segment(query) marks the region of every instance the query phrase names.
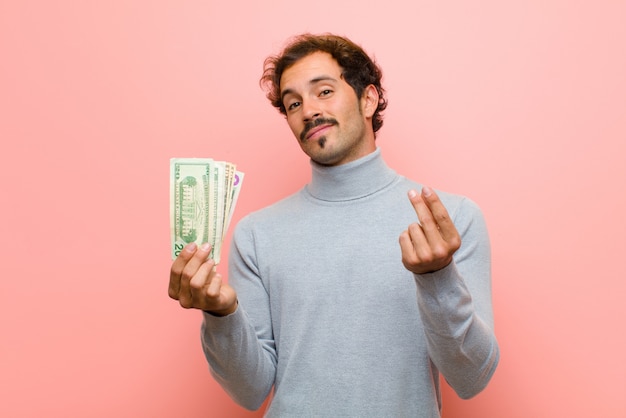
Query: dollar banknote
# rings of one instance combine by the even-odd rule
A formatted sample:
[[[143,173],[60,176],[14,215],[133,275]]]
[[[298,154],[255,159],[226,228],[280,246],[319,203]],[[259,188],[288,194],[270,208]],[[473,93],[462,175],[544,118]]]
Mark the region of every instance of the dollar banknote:
[[[199,245],[209,242],[212,247],[209,257],[214,259],[217,264],[220,260],[223,241],[228,230],[244,178],[244,173],[236,170],[236,165],[230,162],[218,161],[208,158],[171,158],[170,163],[170,220],[171,252],[172,258],[176,258],[187,243],[194,242]]]

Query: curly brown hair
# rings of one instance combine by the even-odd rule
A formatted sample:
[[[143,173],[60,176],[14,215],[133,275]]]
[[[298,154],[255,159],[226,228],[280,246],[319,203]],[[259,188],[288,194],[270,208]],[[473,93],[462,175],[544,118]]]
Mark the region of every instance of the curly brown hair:
[[[286,115],[286,110],[282,101],[280,89],[280,80],[283,72],[299,60],[315,52],[325,52],[330,54],[337,62],[342,69],[342,77],[354,90],[358,98],[362,97],[363,92],[368,85],[374,85],[378,92],[379,98],[378,106],[372,118],[373,131],[377,132],[383,125],[382,113],[387,106],[387,100],[384,95],[384,90],[381,84],[382,71],[374,61],[366,54],[362,48],[345,37],[330,34],[316,35],[306,33],[293,37],[280,54],[271,56],[265,60],[263,74],[260,80],[260,84],[267,91],[267,97],[273,106],[277,108],[281,114]]]

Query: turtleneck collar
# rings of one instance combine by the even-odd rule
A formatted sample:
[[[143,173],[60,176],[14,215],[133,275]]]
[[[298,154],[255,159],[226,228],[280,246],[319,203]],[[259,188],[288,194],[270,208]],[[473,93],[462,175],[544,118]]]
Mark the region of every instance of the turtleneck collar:
[[[359,159],[343,165],[329,167],[321,165],[311,160],[312,172],[312,180],[305,188],[308,193],[315,198],[326,201],[346,201],[361,198],[376,192],[393,182],[397,175],[394,170],[388,167],[382,157],[379,147],[375,151]]]

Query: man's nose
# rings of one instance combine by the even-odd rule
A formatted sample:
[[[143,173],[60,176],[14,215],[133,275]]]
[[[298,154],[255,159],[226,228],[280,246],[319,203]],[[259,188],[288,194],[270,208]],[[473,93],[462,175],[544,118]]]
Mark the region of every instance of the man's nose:
[[[308,101],[303,101],[302,106],[303,107],[302,112],[303,117],[305,122],[309,122],[318,118],[322,116],[322,112],[318,105],[315,101],[311,100],[306,100]]]

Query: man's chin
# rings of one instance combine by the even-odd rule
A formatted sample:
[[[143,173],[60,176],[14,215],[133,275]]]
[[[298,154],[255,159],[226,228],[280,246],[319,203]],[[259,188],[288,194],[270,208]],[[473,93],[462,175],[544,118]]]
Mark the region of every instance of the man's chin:
[[[309,152],[307,153],[311,159],[313,161],[320,165],[327,166],[331,166],[338,165],[342,159],[342,157],[337,155],[329,150],[327,145],[324,150],[318,148],[316,152]]]
[[[309,139],[305,142],[301,143],[301,147],[304,152],[313,158],[317,156],[323,156],[329,152],[329,144],[328,140],[326,136],[322,136],[322,137],[314,139]]]

